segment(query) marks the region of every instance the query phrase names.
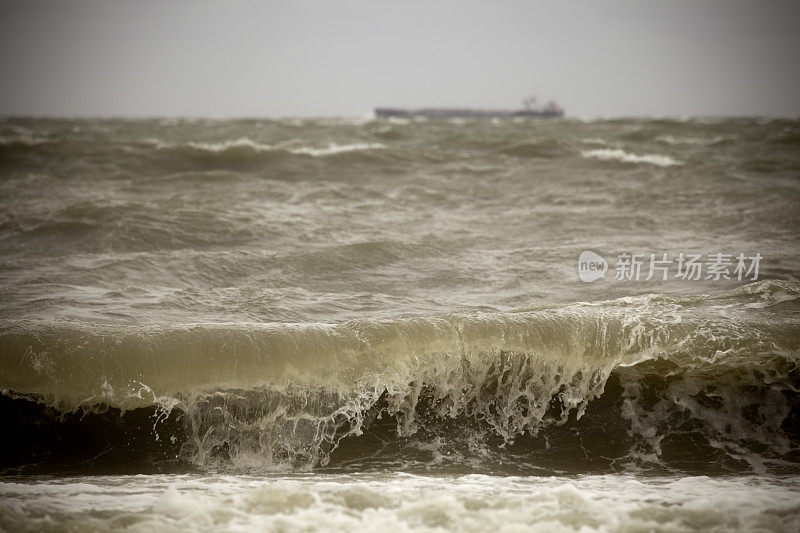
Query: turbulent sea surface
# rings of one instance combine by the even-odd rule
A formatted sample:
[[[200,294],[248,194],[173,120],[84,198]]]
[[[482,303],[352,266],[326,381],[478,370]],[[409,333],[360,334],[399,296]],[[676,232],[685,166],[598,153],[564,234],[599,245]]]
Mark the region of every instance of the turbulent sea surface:
[[[423,530],[798,531],[800,519],[800,121],[776,119],[432,121],[338,120],[61,120],[5,118],[0,123],[0,410],[4,434],[0,448],[0,530]],[[605,277],[587,284],[578,277],[578,256],[587,249],[609,260]],[[682,279],[676,262],[680,255],[701,254],[704,269],[698,279]],[[625,253],[644,257],[640,279],[616,279]],[[735,273],[737,255],[760,256],[759,272]],[[651,254],[674,261],[666,275],[649,275]],[[709,263],[716,253],[732,256],[725,276],[714,276]]]

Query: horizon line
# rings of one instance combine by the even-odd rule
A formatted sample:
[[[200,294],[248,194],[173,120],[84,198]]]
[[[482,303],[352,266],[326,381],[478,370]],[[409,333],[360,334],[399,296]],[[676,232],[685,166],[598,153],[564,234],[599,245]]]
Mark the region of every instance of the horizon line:
[[[390,120],[377,118],[372,110],[369,114],[293,115],[226,115],[160,114],[141,114],[137,113],[125,114],[66,114],[0,113],[0,120],[17,119],[50,120],[155,120],[159,119],[194,120],[321,120],[339,119],[360,120]],[[654,114],[572,115],[566,114],[562,117],[513,117],[509,120],[523,119],[523,120],[576,120],[580,121],[601,120],[648,119],[657,120],[682,120],[702,118],[725,119],[741,119],[745,118],[762,119],[779,119],[800,120],[800,111],[795,114],[726,114],[722,113],[702,114]],[[476,118],[460,120],[492,120],[492,118]],[[423,120],[451,120],[449,119],[427,118]],[[502,121],[507,119],[495,117]]]

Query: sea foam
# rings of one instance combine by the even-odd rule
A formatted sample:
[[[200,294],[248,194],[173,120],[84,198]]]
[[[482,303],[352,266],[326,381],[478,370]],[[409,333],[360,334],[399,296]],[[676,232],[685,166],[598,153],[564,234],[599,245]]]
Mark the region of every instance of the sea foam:
[[[639,155],[627,152],[621,149],[594,149],[580,152],[583,158],[592,158],[607,161],[617,161],[636,164],[643,163],[663,167],[667,167],[677,165],[683,165],[683,163],[674,159],[670,156],[659,154],[651,154]]]

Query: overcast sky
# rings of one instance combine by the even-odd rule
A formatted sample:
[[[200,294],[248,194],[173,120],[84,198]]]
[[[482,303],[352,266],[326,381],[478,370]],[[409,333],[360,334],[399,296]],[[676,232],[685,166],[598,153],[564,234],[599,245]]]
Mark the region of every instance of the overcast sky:
[[[571,116],[758,114],[800,116],[800,1],[589,1],[583,2],[487,1],[264,1],[260,2],[0,0],[0,114],[69,115],[269,116],[364,116],[376,105],[518,107],[521,99],[532,93],[559,101]]]

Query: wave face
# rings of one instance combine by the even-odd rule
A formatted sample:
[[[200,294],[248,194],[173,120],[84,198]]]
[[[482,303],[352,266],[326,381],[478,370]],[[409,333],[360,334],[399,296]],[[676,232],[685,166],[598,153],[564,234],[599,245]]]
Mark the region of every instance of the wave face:
[[[653,473],[798,472],[799,253],[798,121],[753,119],[488,121],[324,120],[69,120],[7,118],[0,120],[0,420],[14,437],[0,443],[0,467],[5,473],[197,471],[232,472],[406,470],[504,474],[642,471]],[[613,259],[622,254],[762,254],[758,278],[614,280]],[[576,259],[587,249],[612,260],[606,278],[585,284],[576,273]]]
[[[489,313],[386,320],[356,320],[337,325],[305,324],[201,324],[170,328],[18,323],[5,324],[1,332],[3,381],[8,396],[54,407],[65,420],[88,417],[93,425],[120,423],[131,416],[150,420],[141,427],[165,463],[170,456],[206,469],[261,470],[403,466],[461,466],[477,461],[489,468],[520,470],[612,469],[628,463],[643,468],[693,470],[698,462],[713,460],[719,470],[796,471],[800,458],[800,399],[798,299],[800,284],[767,280],[713,297],[652,295],[609,301]],[[124,445],[113,453],[128,453]],[[154,451],[145,444],[141,454]]]

